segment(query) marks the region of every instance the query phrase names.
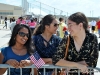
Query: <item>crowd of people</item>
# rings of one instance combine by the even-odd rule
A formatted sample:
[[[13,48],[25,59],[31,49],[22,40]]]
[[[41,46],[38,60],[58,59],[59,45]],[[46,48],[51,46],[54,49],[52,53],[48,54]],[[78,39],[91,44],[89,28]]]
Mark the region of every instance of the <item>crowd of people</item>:
[[[20,75],[20,68],[22,68],[22,69],[22,74],[26,75],[30,75],[32,70],[29,68],[23,68],[24,67],[34,64],[30,59],[27,59],[29,56],[35,52],[37,52],[45,63],[46,64],[51,64],[55,65],[60,66],[70,67],[69,71],[73,71],[75,72],[71,72],[67,75],[76,75],[78,74],[77,70],[79,69],[81,71],[80,75],[90,75],[90,73],[88,67],[90,67],[95,68],[97,64],[99,52],[98,45],[98,40],[96,35],[89,32],[88,29],[88,21],[85,15],[81,12],[76,12],[69,16],[67,22],[67,27],[63,18],[56,19],[55,16],[51,15],[50,14],[43,17],[40,24],[38,26],[35,19],[28,20],[21,17],[17,20],[15,25],[13,29],[12,30],[11,38],[10,39],[7,47],[5,47],[1,48],[0,59],[0,64],[7,64],[14,67],[9,69],[11,70],[7,72],[11,74],[9,75]],[[34,75],[44,75],[44,73],[43,68],[37,69],[35,67],[34,71]],[[54,75],[55,68],[47,69],[46,67],[46,70],[45,75]],[[3,74],[7,69],[8,68],[0,68],[0,74]],[[66,52],[66,48],[68,47],[67,55],[65,59],[64,59]],[[78,68],[76,69],[70,69],[74,67]],[[94,74],[93,69],[92,70],[92,74]],[[57,72],[62,70],[58,69]],[[96,23],[99,24],[100,22]],[[68,41],[69,43],[69,44],[67,43]]]

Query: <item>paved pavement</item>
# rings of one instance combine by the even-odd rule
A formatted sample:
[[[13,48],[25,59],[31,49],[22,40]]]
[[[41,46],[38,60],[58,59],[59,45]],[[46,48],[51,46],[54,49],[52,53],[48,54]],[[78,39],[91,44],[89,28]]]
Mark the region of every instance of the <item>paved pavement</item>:
[[[0,24],[0,48],[4,46],[7,46],[7,44],[9,40],[11,35],[11,32],[8,26],[8,29],[3,28],[4,25]],[[99,67],[100,69],[100,57],[99,55],[98,64],[97,62],[97,67]],[[95,72],[95,75],[100,75],[100,72]],[[98,38],[98,43],[99,41],[100,43],[100,38]],[[98,37],[98,34],[96,34],[97,36]],[[4,75],[6,75],[5,73]],[[100,52],[99,53],[100,55]]]
[[[11,32],[9,28],[7,29],[2,27],[5,26],[0,24],[0,40],[1,44],[0,42],[0,47],[5,46],[3,45],[7,44],[8,40],[9,41],[11,34]]]

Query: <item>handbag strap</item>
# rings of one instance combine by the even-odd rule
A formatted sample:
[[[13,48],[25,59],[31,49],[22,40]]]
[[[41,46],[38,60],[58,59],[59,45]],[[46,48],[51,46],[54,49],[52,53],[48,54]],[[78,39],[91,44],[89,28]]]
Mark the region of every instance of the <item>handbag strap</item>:
[[[64,59],[66,59],[68,53],[68,49],[70,40],[70,38],[68,34],[68,38],[67,42],[65,55]]]

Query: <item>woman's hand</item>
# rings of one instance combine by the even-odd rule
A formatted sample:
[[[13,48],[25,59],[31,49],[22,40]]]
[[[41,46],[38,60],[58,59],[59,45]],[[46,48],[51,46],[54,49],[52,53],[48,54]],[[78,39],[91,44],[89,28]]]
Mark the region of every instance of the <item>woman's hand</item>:
[[[5,63],[16,68],[19,68],[20,66],[18,61],[14,59],[10,59]]]
[[[88,73],[88,67],[86,65],[78,64],[76,67],[81,70],[82,73]]]
[[[24,67],[29,66],[33,64],[31,61],[32,60],[21,60],[20,63],[20,67]]]

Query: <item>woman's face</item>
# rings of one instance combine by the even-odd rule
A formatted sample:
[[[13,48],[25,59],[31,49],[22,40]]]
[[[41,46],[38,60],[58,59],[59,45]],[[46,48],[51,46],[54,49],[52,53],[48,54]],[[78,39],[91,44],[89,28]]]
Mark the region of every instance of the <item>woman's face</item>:
[[[81,29],[81,25],[79,23],[78,25],[74,22],[70,20],[68,20],[68,29],[71,35],[71,36],[75,36],[79,34],[77,33],[80,33]]]
[[[29,35],[28,29],[26,28],[22,28],[22,30],[21,28],[16,36],[16,43],[22,44],[23,45],[27,42]]]
[[[50,25],[51,26],[47,26],[47,29],[50,33],[55,34],[56,34],[56,32],[58,28],[59,24],[57,20],[55,18]]]

